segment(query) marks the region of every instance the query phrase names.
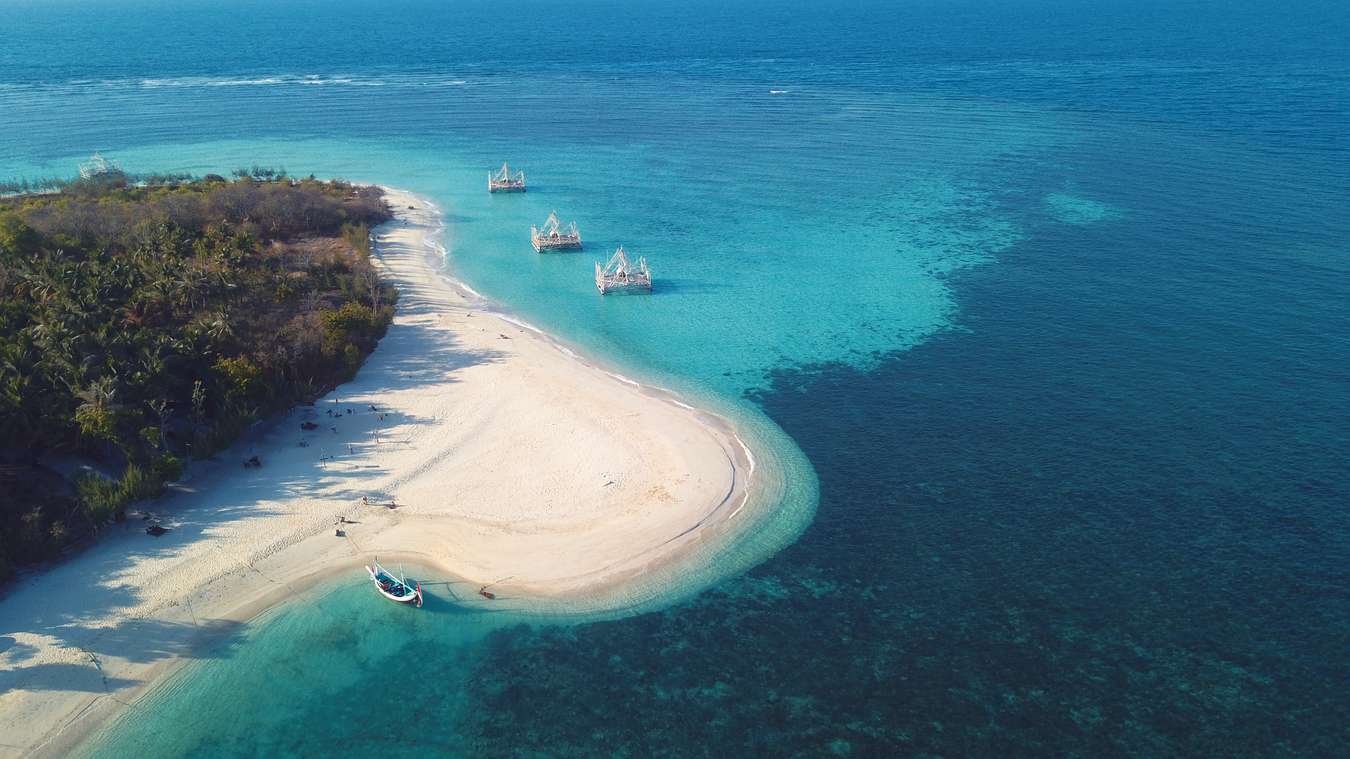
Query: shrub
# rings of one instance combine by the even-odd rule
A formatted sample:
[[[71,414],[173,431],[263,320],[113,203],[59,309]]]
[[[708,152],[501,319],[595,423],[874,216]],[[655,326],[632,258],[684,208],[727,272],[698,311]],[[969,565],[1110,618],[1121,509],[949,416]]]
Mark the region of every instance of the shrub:
[[[82,434],[92,440],[103,440],[116,441],[117,415],[110,409],[104,406],[92,404],[85,404],[76,409],[74,418]]]
[[[369,307],[357,302],[348,302],[338,309],[321,312],[321,322],[323,326],[325,352],[334,354],[343,349],[346,344],[351,343],[363,344],[375,334],[379,327],[376,313]]]
[[[257,399],[266,388],[262,381],[262,370],[245,355],[233,358],[220,357],[212,368],[220,375],[228,399],[236,401],[249,401]]]
[[[171,454],[166,453],[155,458],[152,464],[152,472],[155,478],[163,482],[176,482],[183,474],[183,465],[181,460]]]
[[[363,361],[364,356],[361,350],[356,346],[349,343],[345,347],[343,356],[348,375],[353,377]]]
[[[129,464],[120,480],[111,480],[94,473],[87,473],[76,479],[75,484],[77,495],[90,519],[96,526],[106,522],[132,502],[160,495],[164,489],[162,479],[134,464]]]
[[[77,497],[91,521],[96,525],[104,523],[124,506],[125,502],[121,500],[119,483],[93,473],[87,473],[77,477],[74,484]]]
[[[38,237],[36,233],[17,216],[9,214],[0,215],[0,250],[6,250],[15,253],[28,253],[37,247]]]

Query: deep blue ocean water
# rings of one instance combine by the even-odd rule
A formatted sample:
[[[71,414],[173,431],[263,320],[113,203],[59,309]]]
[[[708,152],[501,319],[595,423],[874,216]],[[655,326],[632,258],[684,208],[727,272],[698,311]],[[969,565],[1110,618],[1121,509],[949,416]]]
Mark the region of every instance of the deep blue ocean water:
[[[403,186],[435,198],[447,212],[447,266],[476,289],[600,358],[782,431],[794,508],[816,511],[800,538],[759,565],[662,610],[613,621],[566,624],[480,618],[442,599],[417,616],[380,606],[359,582],[339,582],[268,614],[176,675],[87,748],[106,757],[467,753],[483,755],[1339,755],[1350,742],[1350,10],[1340,3],[923,0],[919,2],[234,2],[0,2],[0,177],[66,174],[95,149],[137,171],[219,171],[253,163]],[[658,288],[651,298],[598,299],[589,280],[595,250],[621,243],[652,261]],[[535,257],[521,233],[554,208],[579,222],[592,250],[579,256]],[[506,158],[530,172],[530,194],[489,198],[483,174]],[[368,703],[407,703],[416,728],[365,719]]]

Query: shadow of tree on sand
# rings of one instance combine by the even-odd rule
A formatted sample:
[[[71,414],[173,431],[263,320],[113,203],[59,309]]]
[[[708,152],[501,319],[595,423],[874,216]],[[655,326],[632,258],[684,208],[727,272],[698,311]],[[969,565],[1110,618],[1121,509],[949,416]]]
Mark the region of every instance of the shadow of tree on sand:
[[[68,623],[60,623],[31,631],[60,638],[85,661],[41,662],[11,666],[24,660],[11,656],[0,672],[0,695],[15,689],[34,691],[56,690],[95,693],[110,693],[127,686],[136,685],[138,681],[121,677],[105,669],[104,660],[112,655],[132,663],[150,663],[171,658],[221,658],[229,656],[241,638],[245,624],[228,620],[205,620],[195,623],[136,618],[103,630],[68,630]],[[12,655],[16,646],[5,652]]]
[[[154,663],[179,658],[222,658],[231,656],[243,636],[245,624],[229,620],[197,618],[188,596],[146,613],[137,609],[148,601],[134,586],[117,581],[144,560],[171,558],[237,521],[282,510],[287,499],[318,493],[333,499],[360,497],[363,482],[384,473],[374,461],[368,466],[334,460],[359,446],[399,445],[399,440],[381,439],[380,431],[433,424],[437,421],[390,409],[379,410],[381,396],[431,383],[453,383],[458,370],[502,359],[498,352],[465,349],[450,331],[435,328],[444,306],[415,283],[400,283],[399,318],[353,380],[333,391],[340,404],[322,400],[316,408],[300,407],[260,427],[215,458],[217,463],[195,468],[192,479],[160,499],[139,505],[171,530],[158,538],[146,535],[136,519],[109,530],[93,548],[72,561],[17,580],[3,600],[5,613],[0,620],[0,697],[14,690],[110,693],[138,683],[118,674],[119,665]],[[270,448],[262,469],[240,469],[243,453],[262,444]],[[297,430],[301,419],[311,419],[321,426],[315,431]],[[324,405],[342,410],[328,417]],[[252,571],[242,563],[231,571]],[[60,588],[76,588],[79,592],[61,593]]]

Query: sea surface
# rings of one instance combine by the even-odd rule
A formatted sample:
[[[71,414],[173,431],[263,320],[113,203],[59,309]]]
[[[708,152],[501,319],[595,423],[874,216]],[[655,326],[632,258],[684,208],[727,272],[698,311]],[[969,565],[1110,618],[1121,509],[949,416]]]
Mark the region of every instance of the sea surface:
[[[464,2],[0,0],[0,178],[68,175],[96,149],[132,171],[226,172],[253,164],[403,187],[434,199],[446,213],[446,270],[512,312],[625,373],[669,386],[764,432],[783,468],[787,532],[751,546],[714,585],[673,590],[667,605],[621,619],[533,619],[466,611],[442,585],[423,614],[389,607],[354,577],[317,588],[207,650],[84,746],[87,755],[157,757],[475,754],[485,756],[1339,756],[1350,742],[1350,7],[1341,2],[1150,0],[688,0]],[[619,244],[648,259],[657,283],[651,297],[599,298],[592,285],[592,263]],[[527,231],[554,210],[580,224],[586,253],[536,256]],[[526,196],[488,196],[485,174],[506,160],[528,172]]]

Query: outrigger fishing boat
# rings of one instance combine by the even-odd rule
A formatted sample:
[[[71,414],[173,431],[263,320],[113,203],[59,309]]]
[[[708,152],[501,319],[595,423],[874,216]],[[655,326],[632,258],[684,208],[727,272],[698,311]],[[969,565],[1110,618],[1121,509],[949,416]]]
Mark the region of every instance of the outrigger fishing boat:
[[[531,226],[531,236],[532,244],[536,252],[542,253],[546,251],[567,250],[578,250],[582,248],[581,238],[575,221],[563,226],[555,211],[550,213],[542,228]]]
[[[501,169],[496,172],[490,172],[488,178],[488,189],[489,193],[508,192],[526,192],[525,175],[523,171],[512,172],[507,163],[503,163]]]
[[[423,597],[419,581],[412,585],[403,577],[399,577],[382,567],[377,560],[372,562],[373,566],[365,566],[378,591],[385,597],[393,601],[401,603],[414,603],[417,607],[421,607],[423,603]]]
[[[629,259],[621,245],[604,267],[597,261],[595,265],[595,281],[600,294],[607,294],[611,292],[652,292],[652,279],[645,257],[640,257],[635,263]]]

